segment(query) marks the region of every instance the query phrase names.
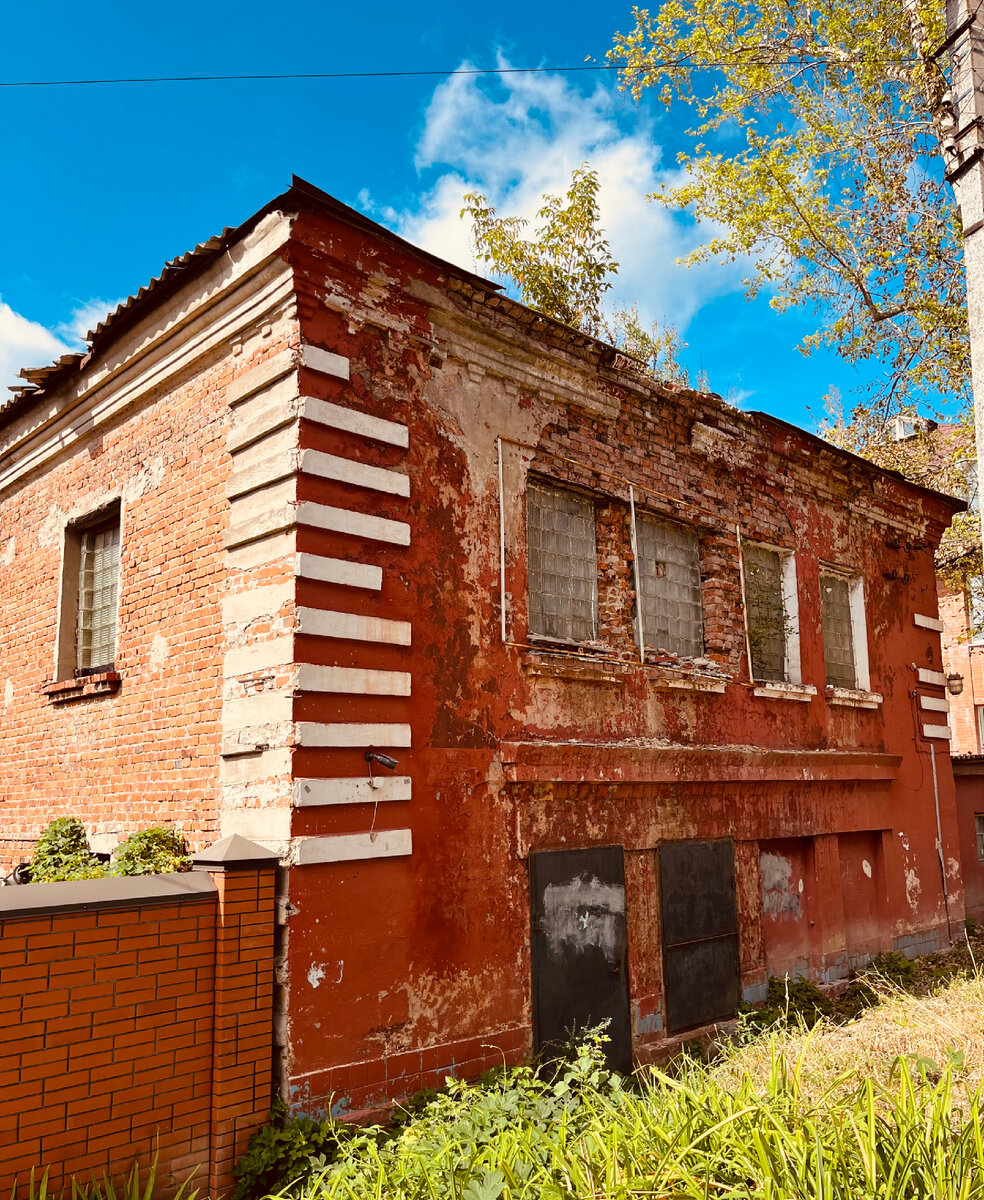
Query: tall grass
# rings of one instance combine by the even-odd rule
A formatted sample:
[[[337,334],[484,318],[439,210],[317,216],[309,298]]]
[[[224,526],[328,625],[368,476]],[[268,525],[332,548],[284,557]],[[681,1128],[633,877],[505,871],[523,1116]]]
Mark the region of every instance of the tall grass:
[[[705,1200],[712,1196],[742,1200],[984,1200],[984,1137],[979,1089],[969,1088],[956,1055],[941,1067],[926,1058],[897,1057],[884,1076],[861,1078],[847,1070],[829,1078],[821,1089],[809,1066],[813,1039],[806,1039],[797,1058],[789,1058],[783,1034],[773,1033],[756,1040],[757,1070],[729,1074],[728,1065],[685,1062],[672,1072],[651,1071],[636,1088],[607,1073],[597,1038],[586,1040],[572,1062],[547,1079],[521,1066],[482,1086],[455,1082],[391,1136],[367,1129],[345,1145],[344,1156],[317,1177],[288,1191],[309,1200],[619,1200],[641,1197]]]

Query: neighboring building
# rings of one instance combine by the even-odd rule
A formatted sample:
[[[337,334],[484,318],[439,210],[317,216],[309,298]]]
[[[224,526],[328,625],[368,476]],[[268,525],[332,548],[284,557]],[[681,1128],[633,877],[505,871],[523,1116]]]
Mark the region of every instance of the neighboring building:
[[[96,330],[89,353],[26,374],[31,385],[0,412],[0,809],[7,865],[21,861],[50,817],[77,812],[103,850],[137,826],[173,820],[196,848],[237,832],[283,855],[279,1034],[285,1091],[294,1107],[352,1112],[539,1045],[574,1023],[611,1017],[612,1059],[623,1066],[763,995],[769,973],[835,980],[878,950],[939,947],[964,917],[932,553],[959,502],[904,481],[776,419],[649,378],[611,348],[510,301],[493,285],[417,249],[300,180],[248,221],[176,260]]]

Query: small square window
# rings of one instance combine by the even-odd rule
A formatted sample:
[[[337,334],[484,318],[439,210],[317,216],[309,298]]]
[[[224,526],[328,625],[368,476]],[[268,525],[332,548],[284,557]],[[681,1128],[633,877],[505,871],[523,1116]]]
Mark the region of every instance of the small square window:
[[[682,657],[699,657],[703,652],[703,632],[698,538],[693,529],[647,516],[636,519],[636,526],[642,633],[646,645]]]
[[[984,813],[975,813],[975,820],[977,854],[979,861],[984,862]]]
[[[531,634],[563,641],[582,642],[595,640],[597,625],[597,558],[594,505],[590,499],[568,490],[531,482],[527,496],[528,567]]]
[[[827,685],[834,687],[867,690],[867,647],[857,635],[864,633],[863,593],[859,579],[824,570],[820,576],[821,608],[826,676]]]

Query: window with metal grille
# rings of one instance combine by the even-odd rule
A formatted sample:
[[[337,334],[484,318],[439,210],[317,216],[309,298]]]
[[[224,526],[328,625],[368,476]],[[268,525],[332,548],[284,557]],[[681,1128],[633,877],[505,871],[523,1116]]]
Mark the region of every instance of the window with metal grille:
[[[857,687],[857,678],[853,632],[851,593],[851,581],[845,577],[823,572],[820,577],[821,602],[826,678],[827,685],[852,689]]]
[[[689,528],[648,516],[641,516],[636,519],[636,528],[642,626],[642,634],[646,645],[683,657],[699,657],[703,652],[703,637],[698,539],[695,532]]]
[[[527,494],[528,564],[531,633],[553,639],[578,642],[595,640],[597,626],[597,555],[594,505],[591,500],[576,493],[539,483],[530,483]]]
[[[783,593],[783,561],[779,552],[765,547],[742,542],[742,555],[744,568],[746,612],[752,679],[763,681],[783,681],[787,679],[786,647],[787,635],[787,616]]]
[[[80,531],[80,563],[78,591],[77,658],[77,671],[84,672],[112,665],[115,655],[117,602],[119,567],[120,523],[117,515],[110,519]]]
[[[977,853],[979,861],[984,862],[984,813],[976,813],[975,818]]]

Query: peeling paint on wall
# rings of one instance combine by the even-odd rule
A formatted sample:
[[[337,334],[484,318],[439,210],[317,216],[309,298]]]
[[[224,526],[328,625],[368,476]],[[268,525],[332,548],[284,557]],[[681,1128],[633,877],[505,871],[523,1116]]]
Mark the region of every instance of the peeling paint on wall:
[[[760,869],[762,885],[762,904],[763,912],[775,918],[790,916],[797,920],[801,915],[802,907],[800,896],[803,891],[803,879],[794,885],[792,881],[792,865],[788,858],[767,852],[763,852],[760,857]]]
[[[543,930],[552,954],[560,954],[567,946],[579,952],[591,946],[601,949],[608,961],[616,961],[622,954],[625,904],[624,886],[601,883],[597,877],[582,875],[568,883],[548,885],[544,892]]]

